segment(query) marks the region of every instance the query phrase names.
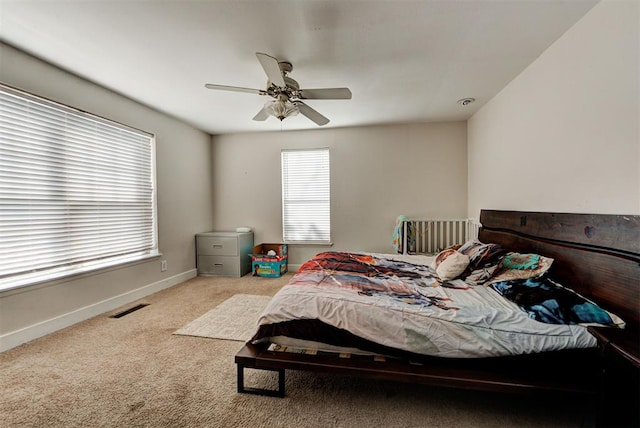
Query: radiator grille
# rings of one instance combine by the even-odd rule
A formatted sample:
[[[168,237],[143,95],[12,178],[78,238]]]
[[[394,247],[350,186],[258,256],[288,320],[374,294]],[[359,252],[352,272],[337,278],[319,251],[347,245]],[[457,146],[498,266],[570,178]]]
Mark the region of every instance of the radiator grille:
[[[471,219],[412,219],[404,223],[404,233],[403,248],[408,250],[409,253],[424,253],[431,254],[436,253],[448,247],[465,243],[468,239],[477,238],[480,224]],[[415,239],[415,243],[407,239],[410,235],[410,228],[413,228]]]

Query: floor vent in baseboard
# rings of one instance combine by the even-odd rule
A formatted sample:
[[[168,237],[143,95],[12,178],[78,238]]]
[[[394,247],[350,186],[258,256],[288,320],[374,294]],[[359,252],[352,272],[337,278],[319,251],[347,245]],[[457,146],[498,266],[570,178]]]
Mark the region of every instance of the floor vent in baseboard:
[[[110,318],[120,318],[125,316],[140,309],[144,308],[144,307],[150,305],[148,304],[139,304],[135,306],[115,314],[110,316]]]

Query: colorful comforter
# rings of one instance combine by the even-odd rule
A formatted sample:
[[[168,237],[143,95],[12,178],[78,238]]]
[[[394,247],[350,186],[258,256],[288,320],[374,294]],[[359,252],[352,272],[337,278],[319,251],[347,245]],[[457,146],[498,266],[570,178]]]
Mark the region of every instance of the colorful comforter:
[[[514,355],[573,348],[594,347],[597,341],[580,325],[545,324],[530,318],[515,304],[505,299],[488,286],[469,286],[460,280],[442,283],[429,266],[429,259],[424,257],[338,252],[325,252],[318,255],[301,266],[297,274],[272,299],[258,321],[259,326],[294,323],[298,320],[315,320],[365,340],[390,348],[417,354],[455,358],[471,358]],[[274,337],[262,337],[257,333],[253,342],[276,341]]]

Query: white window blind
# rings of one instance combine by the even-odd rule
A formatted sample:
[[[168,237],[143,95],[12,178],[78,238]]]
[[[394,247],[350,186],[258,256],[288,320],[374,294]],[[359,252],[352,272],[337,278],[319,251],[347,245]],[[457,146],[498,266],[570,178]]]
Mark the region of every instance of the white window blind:
[[[6,289],[157,255],[154,153],[155,142],[153,135],[4,86],[0,84],[0,289]]]
[[[329,149],[314,149],[312,150],[282,150],[281,155],[282,177],[283,236],[284,242],[319,242],[328,243],[330,239],[330,164]]]

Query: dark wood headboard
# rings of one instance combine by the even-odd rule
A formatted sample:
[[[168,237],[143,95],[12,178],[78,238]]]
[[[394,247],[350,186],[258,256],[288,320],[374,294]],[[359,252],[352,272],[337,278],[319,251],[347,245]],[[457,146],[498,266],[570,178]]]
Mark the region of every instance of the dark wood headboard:
[[[526,253],[537,253],[554,259],[549,275],[564,285],[591,299],[622,318],[630,328],[637,329],[640,324],[640,215],[613,215],[481,210],[480,221],[482,225],[479,234],[479,241],[497,243],[509,250]]]

